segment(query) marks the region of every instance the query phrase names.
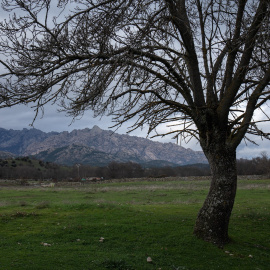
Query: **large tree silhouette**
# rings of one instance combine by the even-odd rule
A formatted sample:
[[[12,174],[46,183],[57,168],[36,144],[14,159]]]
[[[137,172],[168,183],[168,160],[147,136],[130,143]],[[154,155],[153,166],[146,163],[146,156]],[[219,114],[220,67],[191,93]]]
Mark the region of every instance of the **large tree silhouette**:
[[[262,110],[265,114],[264,122],[270,120],[264,110],[269,97],[270,66],[269,47],[269,0],[224,0],[96,0],[58,1],[42,0],[6,0],[1,2],[4,9],[11,12],[9,18],[1,23],[1,40],[0,44],[2,68],[0,98],[2,107],[15,105],[21,103],[35,103],[37,112],[47,102],[57,102],[72,115],[76,117],[91,108],[97,115],[112,114],[118,125],[133,118],[136,120],[133,129],[147,125],[150,132],[163,123],[175,124],[174,136],[184,139],[191,137],[197,138],[211,166],[212,178],[209,193],[198,215],[194,231],[195,235],[220,246],[229,241],[228,226],[236,192],[237,181],[236,162],[236,149],[240,142],[249,134],[267,137],[254,117],[255,110]]]

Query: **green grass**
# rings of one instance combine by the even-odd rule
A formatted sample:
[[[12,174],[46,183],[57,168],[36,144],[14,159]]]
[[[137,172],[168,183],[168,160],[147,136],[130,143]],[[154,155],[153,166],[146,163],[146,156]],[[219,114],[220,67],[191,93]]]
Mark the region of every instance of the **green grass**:
[[[194,269],[232,269],[257,270],[270,269],[270,180],[240,180],[238,187],[238,191],[230,225],[230,235],[233,241],[223,249],[219,249],[212,245],[195,238],[192,233],[197,213],[201,206],[207,193],[209,181],[130,182],[128,183],[94,184],[77,188],[58,188],[4,187],[0,189],[0,269],[66,269],[126,269],[163,269]],[[147,263],[147,257],[152,257],[153,263]],[[104,241],[100,242],[100,237],[104,237]]]

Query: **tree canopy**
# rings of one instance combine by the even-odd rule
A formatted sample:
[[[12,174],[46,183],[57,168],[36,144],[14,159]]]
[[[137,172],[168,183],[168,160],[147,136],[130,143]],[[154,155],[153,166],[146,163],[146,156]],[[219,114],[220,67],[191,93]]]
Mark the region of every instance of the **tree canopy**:
[[[2,5],[5,10],[14,12],[9,18],[1,23],[1,53],[7,57],[0,63],[6,68],[1,81],[1,106],[8,106],[19,103],[36,102],[38,108],[50,101],[58,101],[72,116],[77,116],[89,109],[93,109],[97,114],[112,113],[119,124],[135,116],[139,117],[133,128],[148,124],[150,132],[162,123],[174,123],[180,127],[174,132],[178,135],[191,135],[199,138],[198,127],[205,124],[202,118],[210,108],[217,114],[220,122],[226,122],[228,135],[232,144],[238,145],[245,133],[264,135],[252,118],[255,110],[263,110],[263,106],[269,99],[269,79],[270,75],[269,62],[269,1],[200,1],[196,0],[182,1],[158,1],[154,0],[118,1],[97,0],[93,1],[59,1],[57,6],[51,1],[13,1],[5,0]]]

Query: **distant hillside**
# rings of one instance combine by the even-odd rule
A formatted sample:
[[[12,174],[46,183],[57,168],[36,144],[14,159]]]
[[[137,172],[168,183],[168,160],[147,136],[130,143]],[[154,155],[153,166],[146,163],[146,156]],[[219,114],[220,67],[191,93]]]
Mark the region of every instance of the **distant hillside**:
[[[149,161],[142,164],[145,168],[152,168],[169,167],[173,167],[180,166],[175,163],[169,162],[170,161],[158,160],[151,160],[153,161]]]
[[[2,159],[11,158],[15,156],[14,154],[8,152],[0,151],[0,159]]]
[[[71,165],[75,163],[88,164],[98,166],[103,166],[112,161],[121,162],[126,162],[130,161],[139,163],[141,164],[151,162],[163,164],[165,166],[170,164],[181,165],[197,163],[208,163],[203,153],[191,150],[172,143],[162,143],[139,137],[126,135],[121,135],[107,130],[103,130],[96,126],[91,129],[75,130],[71,132],[64,131],[59,133],[55,132],[46,133],[36,129],[11,130],[7,130],[0,128],[0,151],[6,151],[18,156],[35,156],[39,159],[64,164]]]
[[[73,176],[76,175],[72,167],[63,166],[56,164],[48,162],[44,162],[40,160],[32,159],[28,157],[17,157],[15,158],[6,158],[4,159],[0,158],[0,179],[15,179],[20,180],[22,185],[26,184],[24,180],[28,180],[32,179],[41,180],[47,179],[48,180],[56,179],[59,180],[64,179],[68,179]]]

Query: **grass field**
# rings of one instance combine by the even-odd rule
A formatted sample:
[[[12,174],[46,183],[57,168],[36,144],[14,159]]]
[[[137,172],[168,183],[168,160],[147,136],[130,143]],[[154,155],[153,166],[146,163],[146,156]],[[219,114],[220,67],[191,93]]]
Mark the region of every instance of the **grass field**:
[[[270,269],[270,180],[239,180],[237,197],[230,224],[230,234],[232,242],[223,249],[219,249],[212,245],[195,238],[192,233],[196,216],[207,194],[209,182],[205,180],[195,181],[170,181],[150,182],[146,181],[122,183],[93,184],[77,187],[52,187],[54,188],[4,186],[0,187],[0,269],[28,269],[94,269],[135,269],[139,270],[150,269],[186,269],[222,269],[265,270]],[[151,257],[152,262],[147,262],[147,257]]]

